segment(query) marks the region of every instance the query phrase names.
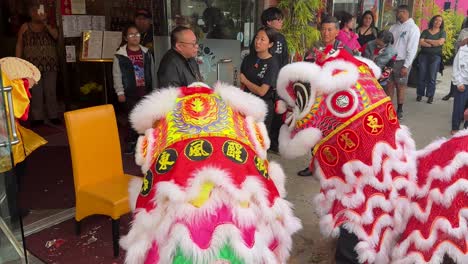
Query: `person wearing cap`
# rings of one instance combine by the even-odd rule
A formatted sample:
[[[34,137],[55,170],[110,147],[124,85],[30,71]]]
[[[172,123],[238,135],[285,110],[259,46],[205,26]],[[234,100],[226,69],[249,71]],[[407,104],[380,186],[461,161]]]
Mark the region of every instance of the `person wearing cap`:
[[[145,47],[149,49],[152,53],[154,53],[153,44],[153,30],[151,21],[152,17],[152,15],[150,11],[144,8],[141,8],[136,11],[134,21],[141,36],[141,40],[140,44]]]

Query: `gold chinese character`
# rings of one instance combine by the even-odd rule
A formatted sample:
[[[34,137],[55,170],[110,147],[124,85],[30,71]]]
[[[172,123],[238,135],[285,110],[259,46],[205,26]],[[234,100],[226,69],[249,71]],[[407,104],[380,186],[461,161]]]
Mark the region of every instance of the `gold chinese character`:
[[[170,156],[170,153],[166,152],[163,152],[158,162],[160,166],[159,169],[159,171],[163,171],[167,170],[167,166],[171,166],[172,165],[176,162],[175,161],[171,161],[169,160]]]
[[[143,188],[142,186],[143,192],[146,192],[148,190],[149,186],[149,182],[146,178],[146,176],[143,180]]]
[[[389,108],[388,111],[388,116],[389,120],[395,120],[396,118],[395,114],[392,108]]]
[[[203,101],[198,98],[197,98],[192,102],[192,106],[191,104],[193,110],[198,113],[203,111],[204,107]]]
[[[202,140],[198,140],[191,143],[190,144],[189,156],[192,157],[206,157],[210,155],[210,153],[206,152],[203,147],[204,147],[204,141]]]
[[[349,132],[347,133],[343,133],[340,137],[340,141],[344,142],[345,144],[345,148],[348,149],[353,149],[356,145],[356,144],[353,140],[349,138]]]
[[[240,144],[233,142],[227,142],[228,146],[227,147],[226,155],[240,162],[243,162],[243,160],[241,156],[242,154],[242,147]]]
[[[368,123],[367,124],[372,130],[371,129],[370,133],[376,133],[380,131],[378,130],[384,126],[383,124],[379,124],[379,120],[375,117],[371,115],[370,114],[367,118]]]
[[[336,159],[335,155],[334,155],[330,149],[330,147],[325,147],[323,150],[323,152],[328,162],[331,163],[335,161]]]
[[[256,161],[256,166],[259,171],[264,175],[262,176],[266,176],[266,169],[264,161],[258,158],[254,161]]]

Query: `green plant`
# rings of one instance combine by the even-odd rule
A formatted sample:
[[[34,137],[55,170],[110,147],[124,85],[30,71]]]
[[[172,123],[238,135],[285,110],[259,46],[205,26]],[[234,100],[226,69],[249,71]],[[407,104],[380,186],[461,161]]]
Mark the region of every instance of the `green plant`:
[[[103,89],[102,85],[98,85],[98,84],[94,82],[90,82],[80,87],[80,91],[83,95],[87,95],[93,93],[98,93],[102,91]]]
[[[282,9],[285,15],[282,33],[284,34],[288,45],[289,54],[297,54],[301,55],[305,54],[305,51],[311,47],[313,43],[320,39],[320,33],[315,25],[317,21],[317,14],[322,6],[321,0],[280,0],[277,6],[278,8]]]
[[[455,55],[455,43],[457,39],[464,17],[456,12],[452,11],[445,11],[442,15],[444,22],[444,29],[446,33],[446,40],[443,47],[443,58],[444,62],[451,61]]]

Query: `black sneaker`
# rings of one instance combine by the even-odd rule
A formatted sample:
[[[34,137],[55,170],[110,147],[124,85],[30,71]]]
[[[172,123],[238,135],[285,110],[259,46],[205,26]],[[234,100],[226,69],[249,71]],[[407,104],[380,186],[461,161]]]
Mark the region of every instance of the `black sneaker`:
[[[442,98],[442,100],[447,101],[453,96],[449,93],[450,94],[448,94]]]
[[[403,118],[403,111],[402,110],[398,110],[397,112],[397,116],[398,120],[404,119]]]
[[[416,99],[416,101],[420,102],[422,100],[422,96],[420,96],[418,95]]]
[[[279,151],[278,147],[270,147],[268,150],[268,152],[278,155],[279,155]]]
[[[298,172],[297,175],[300,176],[305,177],[312,176],[312,172],[310,171],[309,167],[306,167],[306,168]]]
[[[428,104],[432,104],[433,102],[433,97],[429,97],[427,101]]]

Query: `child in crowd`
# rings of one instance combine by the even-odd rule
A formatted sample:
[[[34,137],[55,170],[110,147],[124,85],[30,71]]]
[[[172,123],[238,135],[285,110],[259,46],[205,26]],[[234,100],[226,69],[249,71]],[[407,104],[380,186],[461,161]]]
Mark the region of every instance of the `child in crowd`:
[[[154,64],[152,55],[147,48],[140,45],[141,35],[135,25],[130,25],[123,30],[123,40],[121,45],[114,56],[113,65],[113,72],[114,88],[120,102],[125,104],[128,115],[141,98],[153,90],[153,82]],[[133,130],[129,123],[124,154],[133,154],[137,139],[139,135]]]
[[[389,78],[392,73],[393,66],[395,62],[396,58],[396,52],[392,45],[394,41],[393,34],[386,30],[378,32],[377,39],[371,41],[367,43],[363,56],[370,59],[376,63],[378,67],[382,69],[382,73],[379,82],[381,86],[385,88]]]

